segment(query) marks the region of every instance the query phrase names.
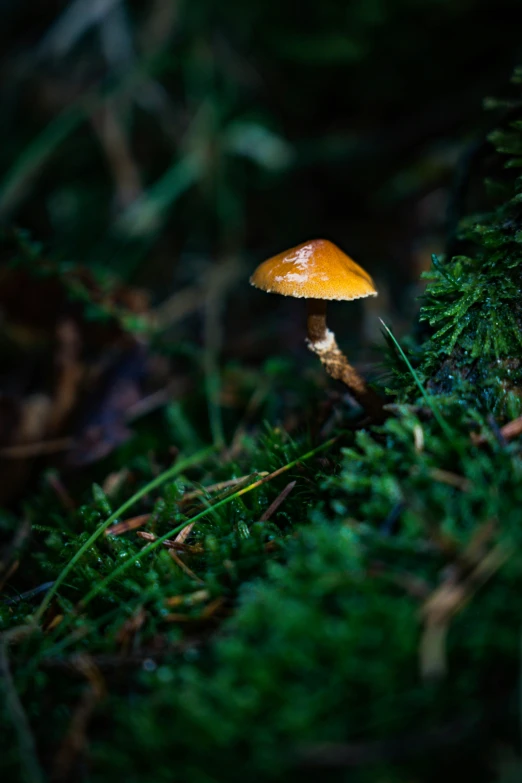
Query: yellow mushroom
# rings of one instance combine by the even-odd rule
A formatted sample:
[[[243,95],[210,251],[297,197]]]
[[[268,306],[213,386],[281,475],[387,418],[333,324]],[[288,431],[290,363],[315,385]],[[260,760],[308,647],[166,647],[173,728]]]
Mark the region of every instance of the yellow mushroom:
[[[369,415],[376,420],[384,419],[382,400],[366,383],[339,348],[334,335],[328,328],[326,322],[327,300],[352,300],[378,295],[373,282],[369,274],[329,240],[317,239],[306,242],[272,257],[258,266],[250,279],[252,285],[265,291],[309,300],[307,321],[308,347],[317,354],[330,376],[343,382]]]

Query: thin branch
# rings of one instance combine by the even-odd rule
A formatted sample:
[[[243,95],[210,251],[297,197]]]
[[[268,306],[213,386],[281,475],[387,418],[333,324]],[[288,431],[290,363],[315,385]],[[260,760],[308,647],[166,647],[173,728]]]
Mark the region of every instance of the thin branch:
[[[4,633],[0,638],[0,686],[4,693],[4,706],[6,714],[10,717],[17,736],[20,763],[24,776],[28,783],[45,783],[37,756],[36,747],[29,721],[19,698],[10,670],[8,654],[8,642]]]
[[[279,495],[262,515],[260,518],[260,521],[268,521],[292,491],[296,484],[296,481],[294,480],[287,485]]]

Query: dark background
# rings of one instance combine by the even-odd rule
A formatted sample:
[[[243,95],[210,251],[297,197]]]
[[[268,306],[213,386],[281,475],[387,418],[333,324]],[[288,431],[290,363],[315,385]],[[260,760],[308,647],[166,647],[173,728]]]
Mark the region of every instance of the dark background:
[[[430,302],[460,343],[447,361],[443,341],[420,344],[416,315],[432,253],[462,252],[454,231],[461,216],[489,209],[495,193],[482,187],[483,176],[502,179],[502,161],[485,139],[513,107],[509,77],[522,60],[520,0],[326,0],[311,3],[277,0],[0,0],[0,767],[38,783],[40,762],[55,780],[208,780],[300,780],[331,780],[520,780],[520,515],[519,444],[498,427],[520,414],[520,308],[516,307],[519,206],[502,194],[456,293],[443,265]],[[266,294],[247,285],[257,263],[297,243],[320,236],[334,241],[372,274],[380,294],[375,300],[332,304],[329,320],[350,360],[399,405],[383,429],[370,428],[352,398],[305,347],[304,302]],[[180,551],[144,553],[141,535],[171,535],[211,511]],[[423,401],[409,369],[386,354],[378,315],[390,325],[418,369]],[[116,516],[125,527],[105,538],[99,524]],[[507,133],[496,142],[517,156],[518,135]],[[431,680],[433,660],[446,675],[445,630],[448,634],[448,677]],[[469,345],[483,347],[483,376],[477,370]]]

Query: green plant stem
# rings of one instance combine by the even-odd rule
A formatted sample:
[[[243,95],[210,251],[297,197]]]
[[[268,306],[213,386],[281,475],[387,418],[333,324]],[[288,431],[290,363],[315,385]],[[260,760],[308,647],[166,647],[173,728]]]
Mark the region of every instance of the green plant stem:
[[[390,329],[381,318],[380,320],[382,325],[400,354],[407,366],[426,403],[432,412],[434,417],[444,433],[453,446],[457,448],[454,442],[453,433],[451,429],[441,414],[435,401],[428,395],[402,347]]]
[[[0,636],[0,686],[4,693],[3,705],[7,714],[11,719],[17,735],[20,765],[23,776],[26,783],[43,783],[44,779],[37,756],[35,742],[27,716],[21,703],[11,674],[8,656],[8,633]]]
[[[34,616],[36,622],[40,621],[46,609],[69,573],[85,553],[105,531],[109,526],[139,500],[147,494],[181,473],[185,470],[205,460],[215,449],[208,448],[198,452],[185,460],[180,461],[147,484],[124,503],[102,524],[94,532],[75,554],[61,572],[54,583],[53,587],[48,592]]]

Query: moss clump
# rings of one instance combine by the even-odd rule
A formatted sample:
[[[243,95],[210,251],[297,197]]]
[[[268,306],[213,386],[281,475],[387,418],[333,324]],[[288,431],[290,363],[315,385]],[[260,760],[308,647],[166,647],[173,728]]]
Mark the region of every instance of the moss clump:
[[[489,135],[489,142],[496,151],[503,170],[489,186],[495,194],[496,205],[488,212],[467,217],[461,221],[458,239],[465,253],[456,255],[442,263],[435,256],[433,269],[425,276],[430,280],[420,319],[436,329],[423,349],[422,371],[434,391],[446,394],[455,392],[501,415],[518,415],[521,409],[520,390],[522,375],[522,307],[520,299],[520,270],[522,262],[522,178],[516,173],[522,165],[522,122],[519,118],[522,102],[519,96],[510,105],[510,111],[505,124]],[[512,79],[516,88],[522,83],[522,72],[519,68]]]

